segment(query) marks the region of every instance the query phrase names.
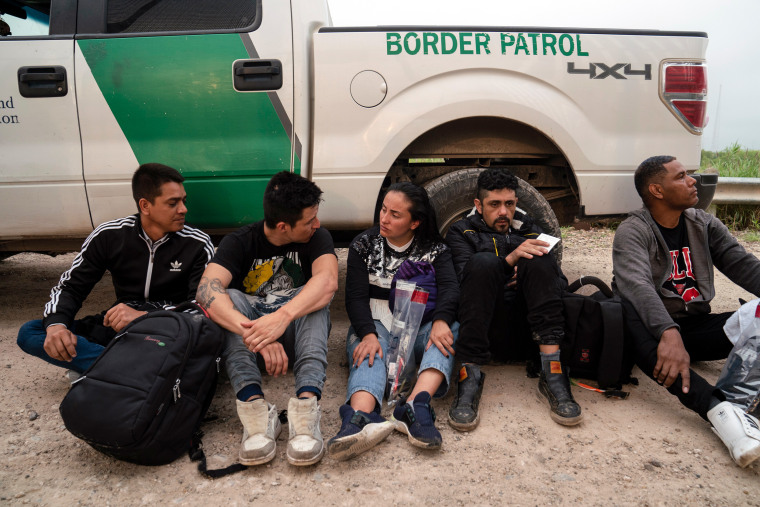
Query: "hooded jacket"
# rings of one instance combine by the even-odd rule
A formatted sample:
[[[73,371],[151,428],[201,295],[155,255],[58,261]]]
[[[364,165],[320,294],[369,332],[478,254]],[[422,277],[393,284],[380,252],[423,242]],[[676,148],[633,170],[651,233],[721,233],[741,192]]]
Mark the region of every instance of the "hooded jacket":
[[[733,282],[755,295],[760,295],[760,261],[743,248],[719,219],[701,210],[692,208],[685,210],[683,214],[691,254],[692,268],[702,298],[686,302],[680,296],[662,288],[664,283],[672,274],[672,264],[668,246],[650,212],[645,207],[630,213],[628,218],[617,229],[613,244],[613,291],[632,304],[650,333],[659,338],[665,330],[677,326],[672,318],[711,312],[710,301],[715,297],[714,273],[713,266],[717,268]]]
[[[499,232],[487,226],[483,219],[481,214],[474,210],[468,216],[452,225],[446,237],[446,241],[451,249],[457,276],[461,283],[464,269],[467,263],[474,254],[482,252],[493,253],[503,260],[504,269],[508,279],[512,277],[514,270],[506,261],[506,256],[527,239],[536,239],[543,231],[531,218],[518,208],[506,233]]]

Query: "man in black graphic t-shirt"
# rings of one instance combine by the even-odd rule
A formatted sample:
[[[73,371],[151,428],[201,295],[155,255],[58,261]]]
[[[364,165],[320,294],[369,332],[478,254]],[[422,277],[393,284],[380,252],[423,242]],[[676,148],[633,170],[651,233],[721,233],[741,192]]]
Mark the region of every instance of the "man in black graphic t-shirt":
[[[693,207],[698,201],[695,181],[675,157],[661,156],[645,160],[636,171],[634,178],[636,187],[645,207],[632,213],[617,229],[613,246],[613,289],[622,297],[625,314],[626,334],[634,349],[636,362],[643,372],[664,386],[686,406],[710,421],[738,464],[745,467],[760,457],[760,432],[757,419],[725,400],[723,393],[689,368],[691,361],[723,359],[733,346],[722,329],[731,312],[712,315],[709,303],[715,295],[713,266],[746,290],[760,297],[760,260],[745,251],[717,218]]]
[[[197,299],[215,322],[227,330],[223,357],[226,369],[237,398],[237,411],[244,428],[239,458],[243,465],[261,465],[274,458],[281,425],[275,405],[263,398],[261,367],[275,377],[286,373],[291,361],[295,378],[295,395],[288,403],[289,440],[286,455],[289,462],[295,465],[310,465],[319,461],[324,453],[318,401],[325,383],[327,360],[327,340],[330,328],[328,306],[337,288],[337,262],[330,233],[321,228],[317,215],[322,191],[312,182],[292,173],[280,172],[271,179],[264,193],[264,220],[243,227],[225,237],[203,275],[198,288]]]

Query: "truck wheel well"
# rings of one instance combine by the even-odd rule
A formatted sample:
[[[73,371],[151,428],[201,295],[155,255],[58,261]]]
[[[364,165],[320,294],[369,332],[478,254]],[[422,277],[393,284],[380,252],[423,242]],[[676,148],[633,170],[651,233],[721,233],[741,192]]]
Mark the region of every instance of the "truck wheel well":
[[[577,182],[569,163],[559,148],[544,134],[531,126],[509,119],[494,117],[468,117],[442,124],[422,134],[403,150],[389,171],[380,194],[393,182],[407,180],[422,185],[451,172],[474,167],[504,167],[536,189],[548,201],[562,226],[571,223],[578,214],[580,203]]]

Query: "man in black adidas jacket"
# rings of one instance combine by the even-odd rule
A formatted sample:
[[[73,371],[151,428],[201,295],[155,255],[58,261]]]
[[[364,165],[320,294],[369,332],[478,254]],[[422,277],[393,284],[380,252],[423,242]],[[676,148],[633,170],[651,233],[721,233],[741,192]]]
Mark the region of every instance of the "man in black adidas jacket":
[[[50,301],[46,304],[42,319],[25,323],[19,331],[17,343],[26,352],[50,363],[83,373],[101,353],[117,332],[141,314],[193,298],[202,273],[213,254],[213,244],[204,232],[185,225],[186,195],[182,183],[184,179],[177,170],[161,164],[142,164],[133,175],[132,190],[139,214],[103,223],[97,227],[84,242],[70,269],[62,275],[58,284],[52,289]],[[96,283],[101,279],[106,270],[111,273],[117,301],[111,308],[98,315],[75,320],[76,314]]]
[[[561,294],[568,283],[548,249],[549,243],[536,239],[543,231],[517,207],[518,179],[507,171],[487,169],[478,176],[478,195],[474,200],[476,211],[452,225],[445,240],[450,247],[460,284],[460,300],[459,311],[460,333],[455,348],[457,357],[462,363],[459,377],[458,392],[449,412],[449,422],[456,430],[467,431],[474,429],[479,421],[478,407],[485,376],[479,366],[490,361],[494,355],[498,358],[513,353],[532,337],[539,347],[542,368],[539,380],[539,390],[549,401],[552,419],[563,425],[576,425],[582,421],[581,408],[572,397],[567,372],[560,362],[559,346],[564,337],[564,322]]]

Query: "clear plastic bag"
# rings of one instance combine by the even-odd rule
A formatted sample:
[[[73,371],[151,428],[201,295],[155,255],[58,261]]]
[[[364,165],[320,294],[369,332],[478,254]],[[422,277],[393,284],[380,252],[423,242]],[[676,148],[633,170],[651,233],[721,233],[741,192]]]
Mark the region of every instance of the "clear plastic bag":
[[[725,394],[727,401],[744,408],[746,412],[760,416],[760,362],[757,357],[760,353],[760,299],[756,299],[743,305],[738,311],[728,319],[724,327],[724,331],[729,339],[733,342],[734,346],[728,356],[716,386]]]
[[[387,371],[387,379],[386,388],[388,404],[393,405],[400,399],[408,395],[412,390],[416,375],[416,363],[413,352],[415,341],[425,309],[428,293],[425,289],[415,288],[414,282],[399,281],[396,286],[396,301],[393,314],[393,322],[390,332],[390,341],[386,357]],[[412,291],[408,291],[411,286]]]

